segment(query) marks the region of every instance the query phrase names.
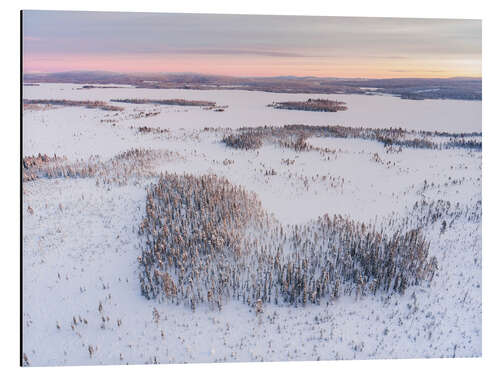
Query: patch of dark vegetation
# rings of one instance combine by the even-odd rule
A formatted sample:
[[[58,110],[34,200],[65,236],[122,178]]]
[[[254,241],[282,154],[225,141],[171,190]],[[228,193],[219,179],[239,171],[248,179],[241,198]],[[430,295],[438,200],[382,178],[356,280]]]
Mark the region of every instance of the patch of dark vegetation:
[[[277,175],[277,174],[276,170],[272,168],[273,169],[269,169],[265,171],[264,175],[267,176],[273,176]]]
[[[138,127],[138,132],[144,134],[150,133],[157,134],[161,134],[168,133],[169,131],[168,129],[164,129],[157,127],[158,128],[147,127],[149,126],[144,126],[142,127]]]
[[[219,106],[210,106],[202,108],[205,110],[211,110],[215,112],[224,112],[228,107],[228,105],[223,105]]]
[[[345,102],[329,100],[327,99],[311,99],[311,98],[306,101],[296,101],[278,102],[274,102],[268,106],[276,109],[299,110],[307,111],[326,112],[331,112],[344,111],[348,109]]]
[[[438,88],[434,90],[425,90],[421,92],[412,92],[405,88],[406,89],[386,89],[385,91],[394,95],[398,96],[402,99],[414,100],[437,99],[444,99],[467,100],[482,100],[482,96],[481,92],[466,92],[454,89],[455,88]]]
[[[424,227],[435,224],[434,223],[446,221],[448,229],[453,227],[459,218],[464,217],[467,222],[472,222],[479,223],[482,219],[482,200],[478,200],[473,206],[466,205],[462,205],[458,202],[454,203],[440,199],[436,201],[429,201],[423,200],[415,202],[412,211],[415,214],[408,218],[410,224],[419,227]]]
[[[144,104],[165,105],[188,106],[215,107],[216,103],[211,101],[190,100],[180,99],[112,99],[111,102],[125,103],[134,104]]]
[[[439,148],[438,144],[435,143],[429,140],[421,138],[413,138],[411,139],[395,140],[388,145],[393,146],[399,146],[411,148],[428,149],[435,149]],[[383,145],[386,146],[386,144]]]
[[[122,86],[103,85],[84,85],[81,87],[77,88],[77,90],[88,89],[100,89],[117,88],[122,88]]]
[[[307,138],[314,137],[337,138],[348,138],[370,140],[381,142],[389,153],[397,147],[429,149],[464,148],[472,150],[481,150],[481,141],[463,139],[469,137],[481,137],[481,133],[453,133],[407,130],[400,128],[371,128],[336,126],[286,125],[282,127],[269,126],[250,128],[241,128],[226,136],[222,140],[227,146],[247,150],[260,148],[264,141],[278,144],[283,147],[292,148],[297,151],[319,150],[318,146],[314,147],[307,142]],[[433,137],[449,137],[449,141],[437,142],[431,139]]]
[[[149,112],[139,111],[138,113],[134,113],[128,116],[128,118],[134,119],[147,118],[157,116],[162,112],[158,111],[153,111]]]
[[[91,109],[95,109],[95,108],[108,111],[123,111],[124,109],[123,107],[115,106],[109,104],[103,101],[80,101],[61,99],[24,99],[23,103],[27,105],[44,105],[61,106],[82,107]]]
[[[118,122],[118,120],[114,119],[102,119],[101,118],[100,123],[105,123],[112,124],[114,127]]]
[[[447,148],[462,148],[476,150],[482,151],[482,141],[480,141],[472,139],[454,139],[445,144]]]
[[[283,159],[282,158],[281,163],[288,166],[293,165],[295,164],[295,160],[293,159],[292,159],[286,158],[288,159]]]
[[[238,149],[251,150],[259,149],[262,145],[262,140],[263,136],[257,132],[246,131],[236,134],[232,134],[225,136],[222,140],[227,146]]]
[[[435,78],[422,79],[408,78],[382,79],[365,80],[361,83],[364,88],[376,89],[376,93],[382,93],[389,94],[400,97],[402,99],[414,100],[437,99],[470,100],[482,100],[482,78],[465,78],[457,77],[455,78],[447,78],[443,79]],[[361,82],[346,82],[346,85],[358,87]]]
[[[324,216],[306,225],[283,226],[266,213],[256,195],[213,175],[198,177],[190,175],[165,174],[147,189],[146,214],[139,228],[139,234],[143,239],[143,249],[139,260],[141,292],[148,299],[155,298],[189,306],[194,310],[198,304],[205,303],[220,309],[225,302],[231,299],[238,300],[253,306],[263,303],[301,305],[318,303],[322,300],[332,301],[343,295],[354,295],[358,298],[364,295],[382,293],[404,293],[409,286],[422,285],[432,280],[437,270],[437,259],[428,255],[429,244],[419,229],[408,229],[404,226],[399,227],[390,235],[377,231],[374,226],[356,222],[340,216]]]
[[[482,137],[482,132],[478,132],[458,133],[454,133],[438,131],[433,131],[435,132],[421,132],[419,133],[424,133],[425,135],[429,135],[439,137],[457,138],[472,137]]]

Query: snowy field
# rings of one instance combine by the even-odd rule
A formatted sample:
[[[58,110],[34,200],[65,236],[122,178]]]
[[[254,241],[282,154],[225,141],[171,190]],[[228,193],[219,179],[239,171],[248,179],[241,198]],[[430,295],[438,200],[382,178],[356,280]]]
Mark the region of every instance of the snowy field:
[[[25,157],[43,154],[60,157],[71,169],[100,160],[95,169],[111,174],[135,161],[116,156],[132,149],[145,149],[155,153],[137,169],[131,169],[113,180],[93,171],[86,176],[49,178],[43,175],[23,183],[23,349],[28,365],[84,365],[246,361],[265,361],[445,357],[481,357],[482,313],[481,290],[481,150],[464,147],[434,148],[401,147],[397,152],[372,139],[308,136],[308,150],[298,150],[267,140],[256,150],[233,149],[222,142],[224,136],[238,133],[237,127],[293,124],[363,126],[377,128],[400,127],[409,130],[446,131],[450,133],[481,132],[481,102],[437,100],[409,101],[387,96],[317,95],[347,102],[347,112],[328,113],[276,110],[265,106],[275,100],[308,99],[309,95],[234,91],[156,90],[126,87],[78,90],[79,85],[43,84],[24,88],[24,98],[37,99],[100,100],[127,98],[210,100],[229,106],[223,113],[196,107],[114,103],[126,108],[119,112],[79,107],[44,106],[26,109],[23,114],[23,152]],[[429,256],[436,256],[439,268],[431,282],[408,287],[403,296],[394,292],[349,296],[298,306],[264,303],[263,312],[257,315],[255,306],[228,299],[220,311],[202,303],[193,311],[186,305],[146,299],[141,293],[138,258],[144,245],[138,231],[146,211],[146,186],[157,182],[160,173],[214,174],[255,193],[267,213],[287,227],[309,223],[321,216],[339,214],[390,232],[395,219],[420,226],[430,245]],[[443,205],[451,207],[436,220],[425,221],[425,208]],[[422,136],[431,142],[448,137]],[[481,142],[480,135],[466,138]],[[152,131],[140,132],[139,127],[148,127]]]

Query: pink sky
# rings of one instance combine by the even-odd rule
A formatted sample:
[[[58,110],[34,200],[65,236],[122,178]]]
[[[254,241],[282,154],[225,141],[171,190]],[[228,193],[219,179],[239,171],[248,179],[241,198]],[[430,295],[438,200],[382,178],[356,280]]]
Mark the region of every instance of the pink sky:
[[[337,77],[426,77],[481,76],[481,22],[476,20],[453,20],[321,17],[249,16],[212,15],[36,11],[23,12],[23,56],[25,72],[56,72],[78,70],[99,70],[119,72],[190,72],[239,76],[270,76],[283,75]]]
[[[474,64],[466,60],[445,65],[440,61],[425,60],[401,61],[388,59],[367,62],[360,59],[334,59],[329,63],[319,62],[307,59],[291,60],[283,57],[275,58],[271,61],[261,57],[187,55],[160,56],[142,55],[125,55],[121,56],[111,55],[38,55],[24,54],[24,72],[55,72],[79,70],[98,70],[131,73],[132,72],[193,72],[237,76],[263,76],[292,75],[334,77],[358,77],[362,71],[364,77],[370,78],[393,77],[443,77],[466,76],[480,76],[481,72],[477,70]]]

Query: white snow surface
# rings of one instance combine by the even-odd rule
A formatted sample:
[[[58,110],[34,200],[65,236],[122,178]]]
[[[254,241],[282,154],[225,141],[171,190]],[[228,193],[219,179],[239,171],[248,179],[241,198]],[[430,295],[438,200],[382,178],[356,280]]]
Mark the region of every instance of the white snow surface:
[[[345,296],[327,305],[297,307],[266,305],[261,316],[242,302],[227,302],[219,313],[201,305],[194,313],[188,307],[146,300],[140,293],[137,258],[141,253],[137,231],[145,211],[146,186],[155,178],[132,179],[124,186],[97,186],[94,178],[41,179],[23,183],[23,350],[32,365],[78,365],[234,361],[262,361],[481,356],[481,224],[461,218],[441,234],[440,222],[426,228],[425,236],[431,241],[430,253],[438,258],[439,271],[429,287],[410,287],[404,295],[365,296],[358,300]],[[284,223],[301,224],[324,214],[341,214],[372,224],[391,214],[411,215],[415,201],[440,199],[471,206],[481,199],[481,152],[462,149],[432,150],[403,148],[401,153],[387,153],[381,143],[356,139],[310,138],[309,144],[338,150],[334,156],[315,151],[300,152],[268,144],[253,152],[228,148],[220,141],[227,130],[202,131],[205,126],[233,127],[288,123],[364,125],[376,127],[401,126],[413,129],[460,131],[481,131],[480,102],[446,101],[407,101],[386,96],[320,95],[346,101],[350,110],[332,114],[266,109],[268,103],[308,95],[234,91],[160,90],[125,88],[75,90],[81,85],[43,84],[24,88],[25,98],[49,99],[106,100],[113,98],[175,98],[213,100],[230,108],[221,113],[194,108],[121,104],[127,109],[114,117],[114,112],[76,107],[24,111],[23,118],[23,155],[42,153],[67,156],[71,161],[97,154],[105,159],[134,147],[177,151],[183,158],[162,162],[157,171],[196,174],[214,173],[257,193],[267,211]],[[162,134],[138,134],[137,126],[161,127],[170,131]],[[161,114],[150,118],[134,119],[132,115],[152,108]],[[154,308],[161,314],[158,322],[153,319]],[[278,175],[266,176],[265,170],[274,169]],[[289,166],[282,162],[287,159],[296,161]],[[382,161],[373,161],[375,152]],[[100,122],[112,118],[117,123]]]

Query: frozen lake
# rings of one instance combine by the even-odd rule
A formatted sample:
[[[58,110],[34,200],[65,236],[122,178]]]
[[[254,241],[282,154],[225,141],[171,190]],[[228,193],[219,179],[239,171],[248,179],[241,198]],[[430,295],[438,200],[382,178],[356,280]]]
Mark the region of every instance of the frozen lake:
[[[201,100],[214,101],[219,105],[230,106],[223,112],[215,112],[193,107],[161,106],[161,115],[155,118],[156,126],[176,128],[231,127],[297,124],[318,125],[338,125],[380,128],[393,127],[419,130],[459,132],[481,132],[482,101],[440,100],[406,100],[386,95],[337,95],[315,94],[290,94],[237,90],[194,90],[172,89],[139,89],[134,87],[77,89],[83,85],[67,84],[42,84],[38,86],[25,86],[23,97],[27,99],[61,99],[84,100],[102,100],[135,98],[162,99],[180,98],[190,100]],[[347,111],[333,113],[284,110],[266,107],[274,101],[306,100],[309,98],[324,98],[346,102],[348,107]],[[149,105],[123,104],[118,104],[131,110],[135,108],[147,109],[155,106]]]

